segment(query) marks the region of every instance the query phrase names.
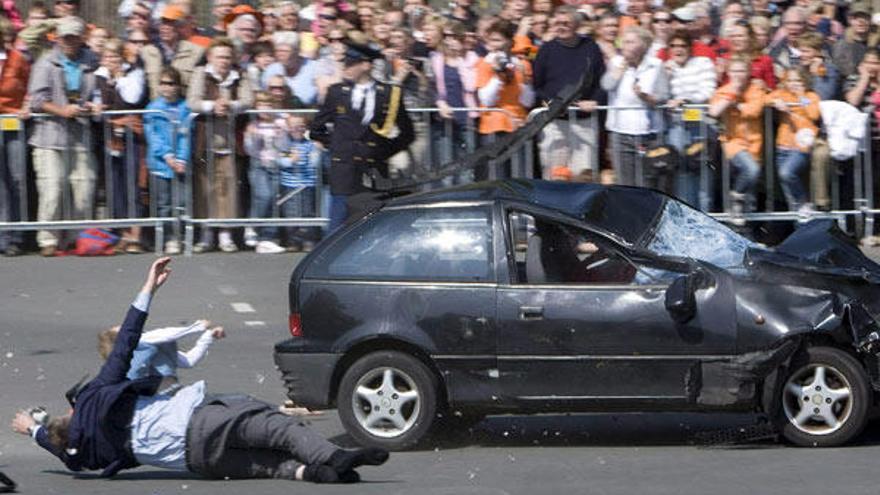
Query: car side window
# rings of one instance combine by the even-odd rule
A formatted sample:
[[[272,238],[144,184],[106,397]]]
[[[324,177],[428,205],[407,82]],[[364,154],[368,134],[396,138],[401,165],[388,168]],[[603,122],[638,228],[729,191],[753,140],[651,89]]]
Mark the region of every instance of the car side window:
[[[308,276],[336,278],[368,278],[372,280],[433,281],[489,281],[493,279],[491,210],[482,208],[435,208],[392,210],[384,211],[332,246],[313,267]]]
[[[527,284],[634,285],[655,284],[674,274],[661,270],[644,268],[640,269],[617,252],[608,241],[589,231],[521,212],[511,212],[508,216],[514,249],[517,282]]]

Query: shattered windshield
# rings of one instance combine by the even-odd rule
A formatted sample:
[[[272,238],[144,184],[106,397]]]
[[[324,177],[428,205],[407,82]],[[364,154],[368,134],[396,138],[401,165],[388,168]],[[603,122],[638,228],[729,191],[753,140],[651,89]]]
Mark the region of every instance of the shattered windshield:
[[[653,238],[645,248],[657,254],[691,258],[711,263],[722,268],[732,268],[741,267],[746,249],[759,245],[741,236],[710,217],[679,202],[670,200],[666,204]]]

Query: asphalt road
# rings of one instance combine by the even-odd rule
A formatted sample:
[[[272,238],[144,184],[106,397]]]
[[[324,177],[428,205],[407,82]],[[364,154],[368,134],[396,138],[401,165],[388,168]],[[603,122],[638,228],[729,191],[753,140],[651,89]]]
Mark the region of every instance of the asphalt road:
[[[83,375],[97,371],[96,332],[118,322],[140,285],[151,255],[93,259],[25,257],[0,261],[0,469],[19,483],[21,493],[46,494],[191,494],[347,493],[370,494],[535,494],[593,493],[597,494],[812,493],[878,494],[876,461],[880,456],[880,421],[871,426],[857,445],[836,449],[800,449],[768,442],[745,446],[708,448],[694,443],[694,433],[751,423],[749,416],[660,414],[573,415],[489,418],[471,432],[445,440],[434,449],[394,454],[385,466],[360,470],[366,482],[356,486],[322,486],[274,480],[210,481],[149,467],[126,471],[109,481],[89,475],[74,478],[58,461],[7,427],[17,409],[43,404],[53,411],[64,411],[63,391]],[[276,404],[284,400],[281,380],[272,363],[272,345],[287,336],[287,282],[298,255],[266,256],[243,253],[233,255],[211,254],[175,260],[173,276],[154,303],[148,327],[183,323],[205,317],[224,325],[230,336],[215,346],[199,368],[180,372],[183,381],[207,379],[210,391],[243,391]],[[310,419],[313,427],[342,445],[349,444],[334,410]]]

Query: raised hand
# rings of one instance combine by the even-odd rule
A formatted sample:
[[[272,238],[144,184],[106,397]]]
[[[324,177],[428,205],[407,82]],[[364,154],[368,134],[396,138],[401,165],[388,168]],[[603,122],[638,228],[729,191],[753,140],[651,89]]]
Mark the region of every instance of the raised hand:
[[[168,267],[171,261],[171,257],[161,257],[153,263],[148,271],[146,280],[142,290],[147,291],[153,294],[162,286],[170,275],[171,271]]]

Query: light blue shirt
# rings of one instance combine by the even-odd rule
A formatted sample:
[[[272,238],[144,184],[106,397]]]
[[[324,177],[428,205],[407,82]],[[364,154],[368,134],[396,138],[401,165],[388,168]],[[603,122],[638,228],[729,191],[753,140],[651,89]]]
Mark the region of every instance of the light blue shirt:
[[[266,86],[269,79],[274,76],[279,75],[284,76],[291,91],[305,106],[316,104],[318,93],[316,82],[317,70],[317,66],[316,62],[310,59],[304,58],[301,67],[295,76],[291,77],[287,76],[284,66],[278,62],[271,64],[264,72],[262,78],[263,85]]]
[[[187,471],[186,458],[186,431],[194,409],[203,402],[205,395],[205,381],[200,381],[180,389],[174,395],[158,394],[151,396],[142,396],[137,400],[131,425],[131,447],[136,460],[141,464],[181,471]]]
[[[72,60],[61,53],[60,58],[62,65],[63,72],[65,80],[65,87],[68,92],[79,92],[81,87],[82,75],[83,71],[77,60]]]

